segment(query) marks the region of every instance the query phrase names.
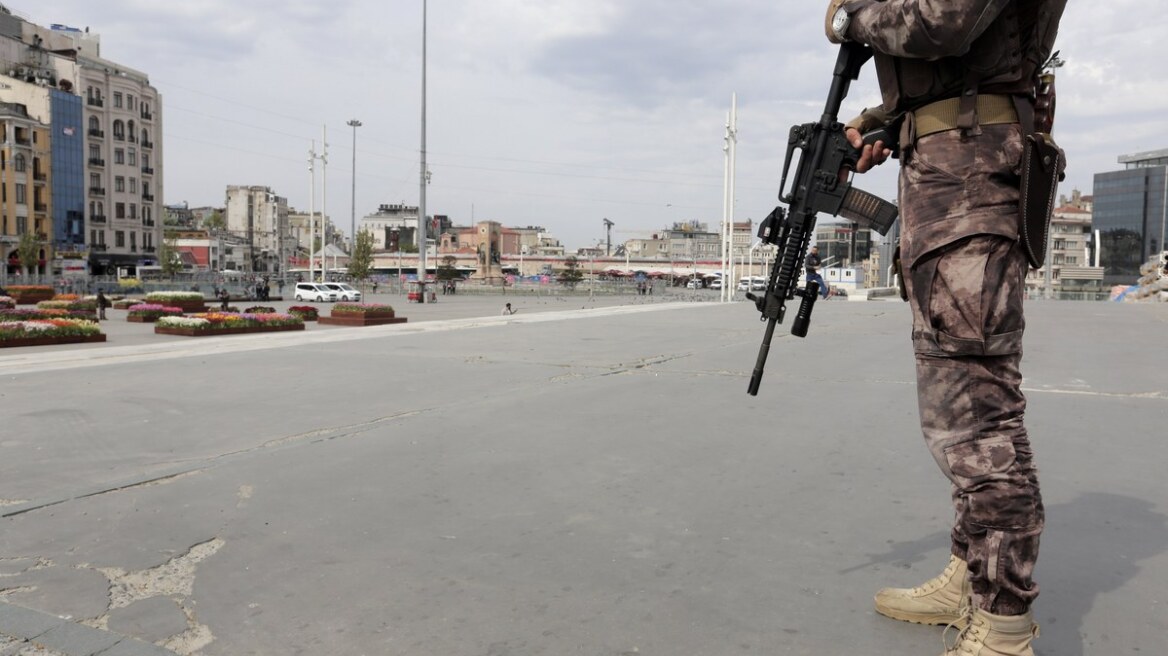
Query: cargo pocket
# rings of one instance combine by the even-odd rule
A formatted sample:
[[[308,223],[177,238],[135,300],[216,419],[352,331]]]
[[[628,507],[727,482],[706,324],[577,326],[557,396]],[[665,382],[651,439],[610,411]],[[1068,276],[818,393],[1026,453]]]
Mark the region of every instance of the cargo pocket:
[[[939,250],[925,270],[932,274],[927,286],[927,297],[920,299],[922,308],[926,308],[922,327],[928,332],[934,352],[950,357],[971,356],[997,356],[1020,352],[1023,322],[1021,306],[1024,280],[1024,263],[1014,241],[992,235],[978,235],[951,244]]]
[[[978,526],[993,529],[1012,529],[1032,518],[1034,501],[1026,486],[1014,480],[1017,456],[1012,439],[1004,435],[962,442],[945,448],[944,455],[949,477],[960,490],[960,496],[966,501],[966,521]]]

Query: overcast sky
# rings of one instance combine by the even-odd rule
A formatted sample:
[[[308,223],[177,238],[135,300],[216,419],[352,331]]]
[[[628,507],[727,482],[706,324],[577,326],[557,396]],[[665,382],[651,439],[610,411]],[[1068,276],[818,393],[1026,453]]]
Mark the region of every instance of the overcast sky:
[[[677,221],[698,219],[715,229],[723,214],[724,128],[733,92],[739,97],[735,220],[761,219],[774,207],[788,127],[820,117],[836,49],[822,36],[823,2],[636,0],[428,0],[428,154],[432,180],[427,192],[427,212],[448,215],[458,225],[489,219],[509,225],[544,227],[571,249],[604,241],[604,217],[614,222],[613,242],[649,234]],[[356,135],[356,212],[358,219],[384,203],[418,204],[421,131],[422,0],[4,0],[9,8],[40,24],[62,23],[101,34],[102,56],[146,73],[163,96],[164,202],[222,206],[227,185],[267,185],[302,211],[309,206],[308,150],[328,130],[327,211],[342,231],[349,233],[353,177],[353,117],[363,122]],[[1118,155],[1167,148],[1168,72],[1161,52],[1168,39],[1168,23],[1147,14],[1147,1],[1070,2],[1057,45],[1067,63],[1059,72],[1057,138],[1068,152],[1069,168],[1061,193],[1091,193],[1094,173],[1119,169]],[[872,67],[867,67],[844,105],[845,118],[879,101]],[[857,180],[861,188],[895,198],[894,163]],[[318,167],[316,207],[325,193]]]

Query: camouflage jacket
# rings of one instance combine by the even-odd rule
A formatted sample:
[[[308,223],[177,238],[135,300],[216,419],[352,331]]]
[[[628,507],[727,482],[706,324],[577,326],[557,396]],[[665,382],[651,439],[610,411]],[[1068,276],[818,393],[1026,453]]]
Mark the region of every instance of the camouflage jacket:
[[[844,4],[852,18],[847,34],[849,38],[871,46],[877,52],[874,58],[886,112],[911,110],[933,101],[960,95],[963,90],[972,88],[981,93],[1027,94],[1032,91],[1037,74],[1051,52],[1060,19],[1067,0],[948,0],[941,2],[928,2],[924,0],[853,0]]]

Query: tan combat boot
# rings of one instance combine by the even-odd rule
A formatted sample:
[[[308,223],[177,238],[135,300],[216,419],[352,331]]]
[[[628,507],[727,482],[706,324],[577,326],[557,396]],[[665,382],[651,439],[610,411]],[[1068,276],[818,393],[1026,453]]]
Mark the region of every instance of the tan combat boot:
[[[894,619],[922,624],[937,625],[954,624],[962,628],[971,604],[971,585],[969,579],[967,562],[951,555],[949,564],[940,575],[914,588],[886,588],[878,591],[874,600],[877,612]]]
[[[1031,613],[1014,616],[995,615],[980,609],[975,609],[970,616],[969,624],[960,633],[955,644],[951,648],[946,644],[946,650],[942,656],[1035,656],[1030,643],[1039,635],[1038,625],[1033,622]]]

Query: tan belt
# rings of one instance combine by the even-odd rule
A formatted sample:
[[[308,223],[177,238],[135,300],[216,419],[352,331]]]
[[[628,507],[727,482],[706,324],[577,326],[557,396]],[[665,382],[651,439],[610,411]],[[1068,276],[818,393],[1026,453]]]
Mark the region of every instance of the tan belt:
[[[960,98],[950,98],[925,105],[913,112],[916,137],[921,138],[928,135],[957,128]],[[978,125],[985,125],[1017,123],[1019,119],[1010,95],[978,94],[976,104]]]

